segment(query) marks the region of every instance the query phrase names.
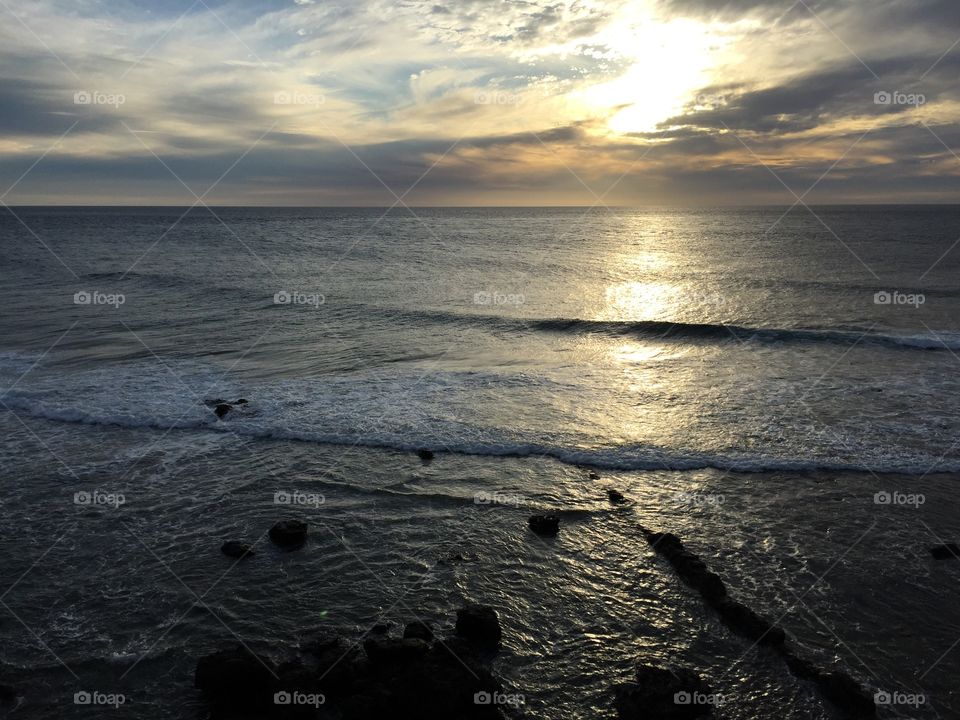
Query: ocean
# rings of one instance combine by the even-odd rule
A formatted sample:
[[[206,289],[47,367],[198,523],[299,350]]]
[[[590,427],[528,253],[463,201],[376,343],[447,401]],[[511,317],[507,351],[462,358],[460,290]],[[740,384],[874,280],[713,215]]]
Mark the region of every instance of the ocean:
[[[0,502],[0,679],[22,693],[12,717],[87,718],[90,709],[73,702],[77,691],[123,695],[117,717],[183,718],[202,708],[192,684],[197,656],[242,641],[255,649],[289,645],[321,626],[361,633],[375,623],[425,619],[443,630],[463,600],[493,604],[501,613],[505,644],[494,666],[529,718],[613,718],[611,685],[628,679],[636,662],[694,667],[723,696],[722,718],[835,718],[838,712],[773,656],[732,633],[648,546],[638,525],[675,533],[723,577],[732,593],[784,628],[798,646],[880,694],[879,717],[960,717],[960,612],[955,601],[960,564],[931,559],[929,546],[960,540],[957,479],[960,463],[960,208],[947,205],[732,209],[512,208],[489,209],[17,208],[0,216]],[[272,522],[291,516],[309,521],[311,540],[298,552],[280,553],[264,537]],[[545,510],[561,514],[561,534],[548,540],[528,532],[527,516]],[[228,538],[257,542],[258,555],[234,567],[218,548]],[[218,419],[213,405],[247,399]],[[609,489],[621,491],[629,502],[611,505]]]

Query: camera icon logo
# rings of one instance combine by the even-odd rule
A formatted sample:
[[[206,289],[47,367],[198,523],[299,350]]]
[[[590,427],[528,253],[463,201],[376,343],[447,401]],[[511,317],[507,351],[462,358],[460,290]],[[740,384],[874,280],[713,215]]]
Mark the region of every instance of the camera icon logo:
[[[74,93],[74,103],[78,105],[87,105],[92,104],[92,96],[90,92],[84,91],[79,91]]]
[[[274,295],[274,304],[290,304],[292,300],[291,294],[287,291],[281,290]]]
[[[290,693],[286,691],[279,691],[274,694],[274,704],[279,705],[290,705],[292,702],[292,697]]]
[[[874,494],[874,503],[878,505],[887,505],[891,504],[892,500],[892,493],[885,491],[881,491]]]
[[[674,703],[678,705],[690,705],[693,699],[691,693],[684,691],[680,691],[674,694]]]
[[[86,691],[81,691],[74,694],[74,704],[79,705],[90,705],[93,699],[91,693]]]
[[[892,698],[889,692],[883,691],[877,691],[874,696],[874,700],[875,704],[880,705],[890,705],[892,701]]]
[[[74,494],[74,503],[77,505],[88,505],[91,503],[92,499],[91,493],[88,491],[79,491]]]
[[[891,293],[887,291],[879,291],[874,294],[874,303],[880,305],[888,305],[892,303],[893,297]]]
[[[291,504],[291,495],[289,492],[282,490],[277,490],[274,495],[274,504],[280,504],[287,505]]]
[[[891,93],[887,91],[879,91],[874,94],[874,100],[875,104],[880,105],[891,105],[893,99]]]
[[[493,700],[492,695],[488,692],[483,691],[475,693],[474,698],[474,704],[479,705],[488,705],[492,704]]]
[[[83,305],[87,305],[91,304],[92,300],[92,294],[88,291],[79,291],[73,295],[73,300],[74,304]]]

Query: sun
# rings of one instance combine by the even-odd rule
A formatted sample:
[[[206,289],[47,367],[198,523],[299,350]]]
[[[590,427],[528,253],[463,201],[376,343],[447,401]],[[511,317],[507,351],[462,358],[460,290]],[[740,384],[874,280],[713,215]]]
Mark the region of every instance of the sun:
[[[647,132],[655,130],[658,124],[680,113],[684,105],[693,100],[698,89],[708,85],[715,52],[721,44],[708,25],[688,19],[662,21],[649,16],[639,20],[625,17],[608,28],[603,41],[630,62],[629,68],[617,79],[589,87],[583,91],[583,101],[592,109],[609,113],[608,126],[615,133]]]

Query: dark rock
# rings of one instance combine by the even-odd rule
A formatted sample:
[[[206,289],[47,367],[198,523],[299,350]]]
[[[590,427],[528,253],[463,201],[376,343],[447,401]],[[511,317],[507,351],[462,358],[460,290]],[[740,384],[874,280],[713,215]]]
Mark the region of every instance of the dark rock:
[[[226,403],[220,403],[215,406],[214,411],[218,418],[222,418],[233,409],[233,405]]]
[[[266,707],[272,705],[274,691],[278,675],[276,666],[269,659],[255,654],[240,645],[231,650],[225,650],[199,658],[195,673],[195,686],[203,692],[218,706],[243,708],[256,707]]]
[[[492,607],[474,604],[469,604],[457,611],[456,634],[479,647],[494,649],[498,647],[501,639],[502,633],[497,612]]]
[[[234,405],[239,405],[248,404],[248,400],[243,398],[241,398],[233,402]]]
[[[594,471],[590,471],[588,474],[588,478],[592,480],[599,480],[601,477],[598,473]]]
[[[237,541],[226,541],[221,547],[221,552],[226,555],[233,558],[243,558],[254,555],[254,551],[250,545]]]
[[[414,621],[405,626],[403,634],[403,638],[417,638],[429,642],[433,640],[433,631],[427,623],[420,621]]]
[[[615,704],[620,720],[684,720],[709,715],[713,706],[707,701],[711,693],[709,686],[693,671],[685,669],[673,669],[650,666],[638,666],[635,681],[615,687]]]
[[[623,494],[616,490],[611,489],[607,491],[608,498],[611,503],[621,503],[625,501],[625,498]]]
[[[556,535],[559,531],[560,518],[555,515],[533,515],[528,519],[529,526],[534,532],[540,535],[544,535],[551,536]]]
[[[422,448],[417,450],[417,454],[420,459],[426,461],[432,460],[434,457],[434,452],[428,449]]]
[[[295,520],[288,520],[278,522],[270,529],[269,534],[271,541],[280,546],[292,549],[302,546],[305,542],[307,537],[307,525],[301,521]]]
[[[747,606],[740,602],[728,598],[713,605],[724,622],[731,630],[763,645],[783,645],[786,638],[784,630],[772,624],[757,614]]]
[[[949,543],[936,546],[930,548],[930,552],[935,559],[943,559],[960,558],[960,547],[955,543]]]
[[[864,690],[860,685],[846,674],[838,672],[832,672],[822,676],[818,684],[825,697],[851,718],[871,718],[876,717],[876,706],[872,695]]]
[[[425,655],[430,649],[428,642],[418,638],[409,638],[399,639],[382,636],[375,636],[364,641],[363,646],[367,657],[374,665],[399,664],[412,662]]]
[[[385,623],[378,623],[371,627],[370,634],[375,635],[386,635],[389,631],[389,625]]]
[[[17,698],[17,691],[14,687],[4,684],[0,684],[0,703],[5,704],[13,704]]]

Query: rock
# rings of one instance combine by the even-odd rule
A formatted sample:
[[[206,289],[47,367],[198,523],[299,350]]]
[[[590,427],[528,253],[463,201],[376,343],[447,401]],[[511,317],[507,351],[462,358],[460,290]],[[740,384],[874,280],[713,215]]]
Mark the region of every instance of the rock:
[[[292,549],[302,546],[305,542],[307,537],[307,525],[301,521],[295,520],[285,520],[277,523],[270,529],[269,534],[271,541],[280,546]]]
[[[239,405],[248,404],[248,400],[243,398],[241,398],[236,400],[233,404],[235,405]]]
[[[207,695],[217,706],[242,708],[271,706],[277,673],[277,667],[268,659],[255,654],[239,645],[231,650],[225,650],[199,658],[195,673],[195,686]]]
[[[935,559],[943,559],[960,558],[960,547],[955,543],[949,543],[936,546],[930,548],[930,552]]]
[[[786,638],[784,630],[756,614],[752,609],[740,602],[728,598],[713,605],[713,606],[728,627],[735,632],[763,645],[783,645]]]
[[[13,704],[17,698],[17,690],[12,686],[5,684],[0,684],[0,703],[5,704]]]
[[[559,526],[560,520],[558,516],[554,515],[533,515],[528,519],[529,526],[533,531],[539,535],[554,536],[559,532]]]
[[[224,543],[221,547],[221,552],[226,555],[233,558],[244,558],[255,554],[251,546],[245,543],[230,540]]]
[[[233,409],[233,405],[226,403],[220,403],[215,406],[214,411],[218,418],[222,418]]]
[[[433,640],[433,631],[427,623],[420,621],[414,621],[405,626],[403,634],[403,638],[417,638],[429,642]]]
[[[479,647],[491,649],[496,649],[499,645],[502,633],[497,612],[489,606],[474,604],[469,604],[457,611],[456,634]]]
[[[685,669],[675,669],[641,665],[637,668],[635,682],[620,685],[615,688],[615,704],[620,720],[682,720],[709,715],[713,706],[708,701],[711,692],[709,687],[695,672]]]
[[[394,664],[401,664],[411,662],[425,655],[430,648],[429,643],[419,638],[409,638],[399,639],[382,636],[375,636],[364,641],[363,647],[368,659],[375,665]]]
[[[864,690],[860,685],[846,674],[838,672],[833,672],[821,676],[818,684],[825,697],[851,718],[871,718],[876,717],[876,706],[872,695]]]
[[[607,491],[608,498],[611,503],[621,503],[625,501],[625,498],[623,494],[616,490],[611,489]]]
[[[588,478],[592,480],[599,480],[601,477],[598,473],[594,471],[590,471],[588,474]]]
[[[417,450],[417,454],[420,459],[425,461],[429,461],[434,459],[434,452],[428,449],[422,448]]]
[[[371,627],[369,633],[372,635],[384,635],[388,634],[389,630],[389,625],[385,623],[378,623]]]

